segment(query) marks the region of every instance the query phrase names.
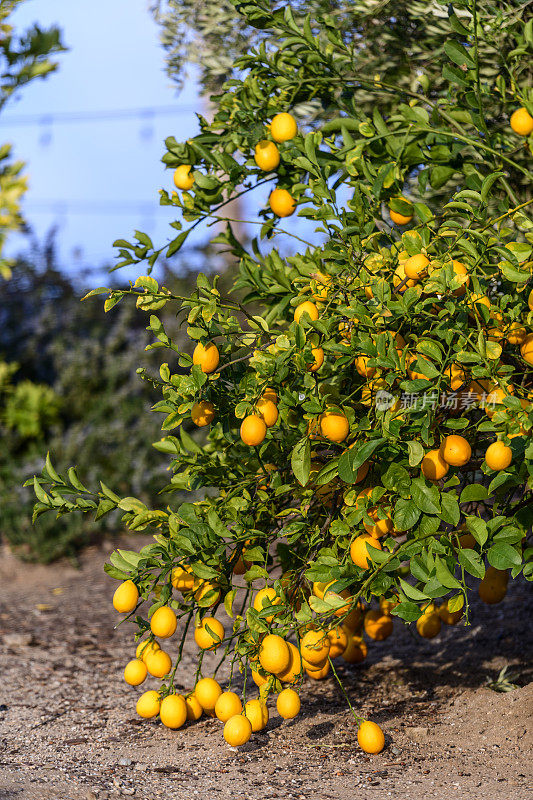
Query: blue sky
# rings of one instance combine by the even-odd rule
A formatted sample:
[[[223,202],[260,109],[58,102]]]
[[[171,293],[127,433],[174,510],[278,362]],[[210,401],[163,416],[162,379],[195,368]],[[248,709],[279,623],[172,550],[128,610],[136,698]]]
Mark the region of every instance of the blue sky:
[[[179,96],[164,71],[164,54],[158,40],[158,30],[147,8],[147,0],[94,0],[84,3],[67,0],[27,0],[11,18],[18,30],[36,21],[42,26],[57,23],[63,30],[64,41],[69,51],[60,57],[60,68],[45,81],[36,81],[23,89],[17,100],[8,105],[2,120],[2,141],[12,141],[17,158],[26,161],[30,187],[24,205],[25,216],[41,238],[54,223],[59,226],[58,239],[61,264],[69,271],[85,266],[100,266],[113,257],[112,241],[118,237],[129,238],[135,228],[146,231],[158,242],[168,240],[171,211],[158,206],[158,190],[163,186],[171,187],[171,173],[159,162],[164,151],[163,139],[172,133],[180,140],[198,131],[193,109],[199,104],[194,80],[189,81]],[[85,112],[173,105],[177,108],[175,115],[156,116],[151,119],[100,120],[92,122],[16,125],[9,122],[9,116],[52,114],[59,112]],[[21,248],[21,237],[13,237],[10,244],[11,253]]]

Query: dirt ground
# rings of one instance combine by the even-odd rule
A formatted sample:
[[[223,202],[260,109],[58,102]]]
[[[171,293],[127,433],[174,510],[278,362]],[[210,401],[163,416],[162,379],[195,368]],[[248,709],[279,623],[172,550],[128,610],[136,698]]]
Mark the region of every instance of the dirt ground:
[[[132,657],[132,627],[113,628],[118,620],[110,601],[116,584],[101,571],[107,546],[89,549],[82,557],[79,569],[64,563],[46,567],[23,564],[4,551],[0,554],[0,800],[110,800],[127,795],[142,800],[275,800],[384,800],[390,798],[437,800],[463,799],[530,800],[533,790],[532,682],[530,588],[524,581],[513,587],[499,607],[476,606],[472,626],[445,629],[434,641],[420,640],[398,620],[393,638],[371,646],[365,664],[339,668],[353,704],[365,716],[379,722],[387,734],[387,746],[379,756],[367,757],[357,745],[355,724],[333,678],[304,685],[301,714],[293,722],[283,723],[273,707],[268,727],[237,752],[224,743],[220,722],[207,718],[172,732],[157,722],[137,719],[134,708],[139,689],[128,688],[121,677],[124,664]],[[487,676],[494,678],[507,663],[517,675],[517,689],[502,695],[485,687]],[[188,689],[195,652],[194,643],[186,654],[179,676]]]

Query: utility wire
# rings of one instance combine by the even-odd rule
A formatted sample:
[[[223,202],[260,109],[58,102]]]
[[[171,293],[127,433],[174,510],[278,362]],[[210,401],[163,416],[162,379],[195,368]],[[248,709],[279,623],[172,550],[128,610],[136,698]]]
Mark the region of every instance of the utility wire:
[[[125,109],[66,112],[45,112],[34,114],[6,115],[3,119],[3,125],[45,125],[69,123],[107,121],[136,118],[149,119],[155,116],[189,113],[196,111],[197,106],[176,103],[176,105],[144,107]]]

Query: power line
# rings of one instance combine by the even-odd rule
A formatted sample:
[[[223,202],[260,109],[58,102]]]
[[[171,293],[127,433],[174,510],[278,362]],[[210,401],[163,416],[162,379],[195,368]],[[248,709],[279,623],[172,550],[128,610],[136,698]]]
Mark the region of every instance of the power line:
[[[59,112],[32,114],[9,115],[5,116],[3,122],[4,126],[11,125],[44,125],[85,122],[107,121],[138,118],[148,120],[155,116],[189,113],[196,111],[198,106],[182,104],[176,104],[171,106],[162,106],[142,107],[126,109],[116,109],[70,112]]]

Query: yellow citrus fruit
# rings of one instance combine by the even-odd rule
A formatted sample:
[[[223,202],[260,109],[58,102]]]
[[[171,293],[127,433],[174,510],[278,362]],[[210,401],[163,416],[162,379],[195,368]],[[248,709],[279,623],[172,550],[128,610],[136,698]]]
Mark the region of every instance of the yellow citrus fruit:
[[[259,659],[261,665],[265,671],[276,675],[285,673],[290,665],[291,657],[290,651],[286,642],[279,636],[275,634],[267,634],[262,641],[260,646]]]
[[[467,268],[463,263],[456,260],[452,261],[453,270],[456,276],[463,279],[466,275],[466,279],[463,282],[458,288],[453,291],[453,295],[459,297],[464,295],[466,291],[466,287],[470,285],[470,279]]]
[[[222,693],[222,689],[217,681],[212,678],[203,678],[198,681],[194,690],[194,695],[205,712],[213,712],[218,698]]]
[[[215,417],[215,409],[212,403],[203,400],[194,404],[191,410],[191,418],[194,424],[199,427],[203,427],[209,425]]]
[[[445,624],[450,625],[454,625],[458,623],[462,617],[464,609],[462,608],[457,611],[453,612],[449,611],[448,602],[446,601],[439,607],[438,612],[440,618]]]
[[[520,352],[522,357],[529,365],[533,365],[533,333],[529,333],[524,339],[522,343],[520,348]]]
[[[244,418],[240,428],[240,434],[242,442],[249,446],[258,446],[263,442],[266,437],[267,427],[264,420],[259,416],[255,414],[251,414]]]
[[[510,124],[513,131],[519,135],[524,136],[529,136],[533,131],[533,118],[529,113],[525,107],[521,107],[513,112],[510,119]]]
[[[145,658],[145,662],[148,672],[155,677],[162,678],[170,673],[172,666],[171,658],[168,653],[160,649],[152,653],[148,654]]]
[[[441,629],[441,618],[438,612],[434,610],[434,606],[432,606],[432,611],[425,611],[423,615],[416,621],[416,627],[418,632],[421,637],[431,639],[438,635]]]
[[[393,286],[402,294],[407,288],[411,288],[417,285],[418,280],[409,278],[408,277],[405,272],[404,264],[400,263],[396,268],[393,275]]]
[[[279,413],[276,405],[272,400],[261,397],[256,404],[256,410],[257,412],[264,422],[267,428],[269,428],[275,425],[278,419]]]
[[[195,629],[194,636],[196,644],[202,649],[216,650],[220,646],[225,634],[224,628],[221,622],[213,617],[205,617],[202,621],[200,626]]]
[[[363,751],[370,754],[379,754],[383,749],[385,744],[385,740],[383,732],[379,725],[370,721],[363,721],[359,727],[357,736],[359,744]]]
[[[339,443],[343,441],[347,438],[350,428],[348,420],[344,414],[337,412],[325,412],[320,416],[319,423],[322,436],[333,442]]]
[[[251,739],[252,727],[248,718],[240,713],[230,718],[225,724],[223,734],[225,741],[231,746],[236,747],[241,746]]]
[[[127,684],[134,686],[140,685],[146,679],[147,673],[147,667],[143,660],[136,658],[127,663],[124,672],[124,679]]]
[[[442,479],[447,473],[449,469],[449,465],[442,457],[440,450],[434,449],[426,453],[421,463],[422,474],[428,479],[432,481],[436,481]]]
[[[155,690],[150,690],[143,693],[137,700],[136,709],[137,713],[143,718],[147,719],[155,717],[159,713],[160,707],[160,695]]]
[[[259,699],[254,699],[246,702],[244,709],[244,714],[251,724],[252,732],[257,732],[261,730],[266,726],[269,717],[267,704]]]
[[[252,670],[252,678],[255,684],[259,687],[263,686],[267,683],[267,679],[258,672],[254,670]]]
[[[512,449],[500,441],[496,441],[487,448],[485,455],[485,460],[490,470],[499,471],[506,469],[512,463]]]
[[[429,260],[424,254],[419,254],[409,258],[404,262],[403,266],[406,277],[412,280],[418,280],[426,273]]]
[[[198,603],[209,595],[211,595],[206,607],[212,607],[216,605],[220,598],[221,591],[214,583],[207,581],[202,581],[202,582],[194,594],[195,599]]]
[[[281,112],[274,116],[270,124],[270,130],[272,137],[276,142],[280,143],[291,140],[297,133],[297,125],[293,116],[287,112]]]
[[[385,614],[384,615],[380,609],[375,609],[367,612],[364,618],[364,630],[367,635],[374,640],[381,641],[387,638],[392,634],[393,628],[393,620],[389,615]]]
[[[342,654],[342,659],[348,663],[361,663],[366,657],[368,652],[368,648],[365,641],[359,636],[349,636],[347,647]]]
[[[192,590],[194,587],[196,582],[196,578],[189,567],[183,568],[181,565],[172,570],[171,581],[174,588],[182,592],[186,592]]]
[[[369,568],[372,564],[372,558],[368,549],[368,545],[378,550],[382,550],[379,540],[374,538],[370,535],[365,533],[358,536],[352,543],[350,549],[350,555],[352,560],[355,564],[363,569]]]
[[[117,588],[113,596],[113,605],[116,610],[121,613],[128,613],[134,610],[139,600],[139,592],[132,580],[126,580]]]
[[[208,374],[215,371],[220,361],[220,357],[218,349],[213,342],[210,342],[205,345],[198,343],[193,352],[193,364],[201,367],[202,372]]]
[[[302,662],[300,653],[296,646],[290,642],[286,642],[290,653],[290,660],[287,669],[279,673],[278,676],[281,681],[285,683],[295,683],[302,671]]]
[[[242,713],[242,704],[240,699],[237,694],[231,691],[225,691],[220,694],[216,701],[214,710],[217,718],[223,722],[227,722],[232,717]]]
[[[372,509],[367,513],[375,520],[374,524],[363,523],[365,529],[373,538],[378,539],[386,535],[394,533],[394,526],[390,514],[387,513],[386,517],[382,519],[379,518],[377,509]]]
[[[395,211],[389,208],[390,219],[397,225],[402,226],[409,224],[413,218],[413,214],[409,215],[405,215]]]
[[[525,341],[527,337],[527,332],[526,328],[522,326],[518,323],[512,323],[509,330],[506,334],[507,341],[512,345],[522,345]]]
[[[297,207],[294,199],[286,189],[280,188],[275,188],[269,196],[269,205],[274,214],[279,217],[286,217],[292,215]]]
[[[447,435],[441,444],[440,453],[444,461],[449,465],[458,467],[467,464],[470,459],[472,454],[471,447],[467,440],[463,437],[458,435]]]
[[[262,171],[270,172],[276,169],[280,162],[280,153],[275,143],[268,140],[260,140],[255,148],[254,157],[257,165]]]
[[[291,719],[297,716],[301,707],[300,699],[297,693],[292,689],[286,688],[278,695],[276,704],[278,712],[283,719]]]
[[[185,699],[180,695],[168,695],[161,701],[160,712],[160,717],[162,724],[171,729],[177,729],[183,726],[187,718],[187,708]]]
[[[478,588],[478,593],[480,598],[484,603],[489,605],[496,604],[502,601],[506,595],[507,591],[507,583],[492,575],[487,571]]]
[[[151,641],[146,639],[138,643],[136,650],[136,658],[144,661],[148,655],[160,649],[160,646],[157,641],[153,640]]]
[[[392,611],[398,604],[398,598],[386,598],[382,595],[379,600],[380,609],[383,614],[389,615]]]
[[[311,320],[316,321],[319,316],[319,312],[317,306],[311,301],[304,301],[297,306],[294,312],[294,320],[298,323],[304,314],[307,314]]]
[[[376,368],[368,365],[369,357],[362,355],[356,358],[354,362],[357,373],[363,377],[369,378],[373,378],[376,373]]]
[[[312,354],[314,358],[314,361],[309,368],[312,372],[318,371],[324,362],[324,350],[320,346],[316,348],[312,348]]]
[[[444,371],[444,375],[449,382],[450,386],[453,391],[457,391],[466,381],[466,375],[463,369],[459,365],[455,363],[451,363]]]
[[[177,167],[174,172],[173,178],[176,188],[187,191],[191,189],[194,184],[194,177],[191,173],[192,166],[187,164],[182,164]]]
[[[301,656],[309,665],[317,667],[322,666],[328,657],[330,649],[330,641],[327,634],[323,631],[309,630],[302,638],[300,644]]]
[[[343,653],[348,645],[348,634],[340,625],[328,631],[327,635],[330,643],[329,656],[330,658],[335,659]]]
[[[311,668],[306,666],[305,669],[306,674],[313,680],[322,680],[327,677],[330,671],[330,662],[326,661],[324,665],[318,669],[316,668],[311,669]]]
[[[192,694],[185,698],[186,707],[187,713],[187,720],[191,721],[195,721],[199,719],[202,715],[203,711],[202,707],[194,694]]]
[[[276,392],[273,388],[267,387],[266,387],[262,394],[262,398],[270,400],[274,403],[277,404],[278,400],[278,397]]]
[[[152,633],[157,637],[162,638],[167,638],[173,635],[177,626],[177,620],[175,612],[169,606],[162,606],[155,611],[150,620],[150,625]]]
[[[503,584],[507,586],[509,579],[509,574],[508,570],[500,570],[490,565],[487,568],[484,576],[487,580],[492,581]]]
[[[281,604],[281,599],[278,595],[273,587],[265,587],[257,592],[256,597],[255,595],[253,606],[256,611],[261,612],[265,607],[274,606]],[[275,614],[271,614],[264,619],[270,623],[274,618]]]

